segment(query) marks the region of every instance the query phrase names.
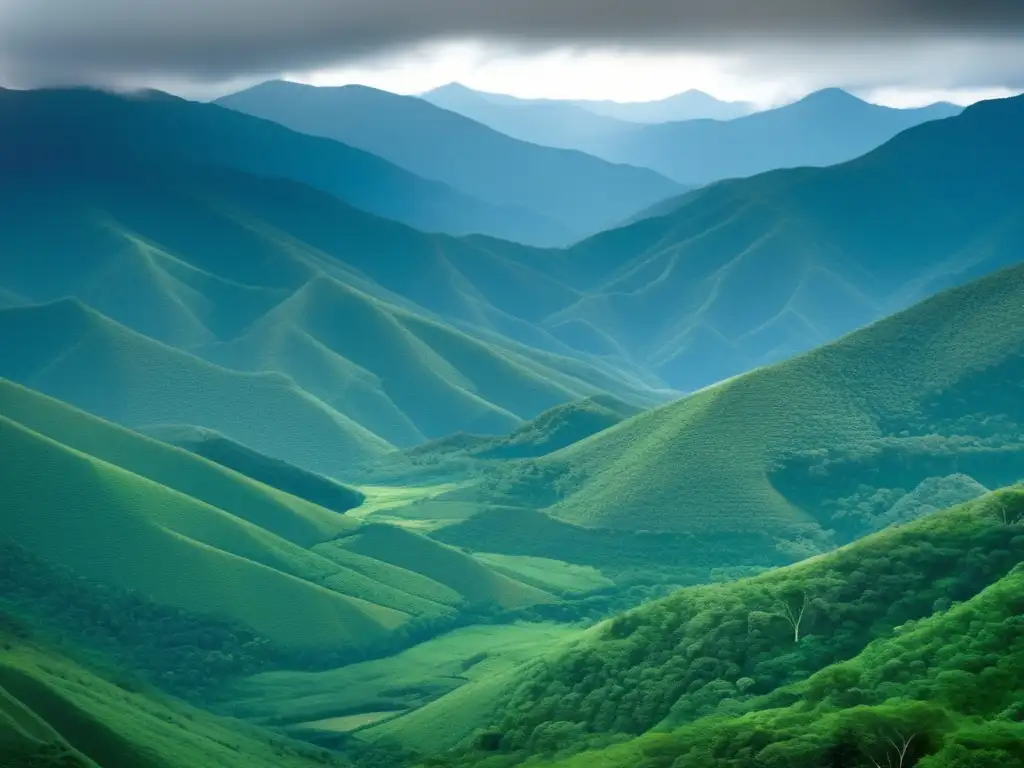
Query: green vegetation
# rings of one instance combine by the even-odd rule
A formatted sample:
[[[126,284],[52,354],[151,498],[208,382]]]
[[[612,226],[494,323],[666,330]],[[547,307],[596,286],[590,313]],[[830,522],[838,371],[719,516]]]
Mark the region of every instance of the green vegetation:
[[[37,645],[33,641],[5,636],[0,664],[0,762],[13,768],[101,768],[115,765],[136,768],[190,768],[213,765],[229,768],[312,768],[316,766],[345,766],[350,764],[341,757],[270,732],[263,732],[239,722],[221,719],[150,690],[135,690],[111,683],[83,667]]]
[[[321,672],[303,673],[286,671],[258,674],[239,682],[228,699],[226,710],[231,714],[264,725],[285,726],[302,730],[311,722],[363,714],[400,713],[417,710],[472,682],[515,667],[528,660],[540,650],[575,635],[574,631],[562,625],[532,623],[466,627],[413,647],[389,658],[363,662]],[[396,722],[380,731],[402,740],[405,724]]]
[[[257,450],[325,474],[336,475],[353,463],[388,452],[392,446],[313,397],[279,374],[246,374],[220,367],[136,333],[100,315],[73,299],[54,303],[0,311],[0,348],[10,351],[0,359],[0,374],[102,417],[131,427],[180,421],[214,429]],[[276,414],[272,425],[263,415]]]
[[[851,661],[830,666],[803,682],[733,710],[732,716],[719,714],[665,734],[652,734],[605,751],[555,763],[560,766],[630,766],[696,768],[783,765],[812,768],[823,765],[876,766],[898,765],[922,768],[1007,768],[1024,764],[1024,704],[1019,683],[1024,657],[1021,593],[1024,571],[1019,568],[968,602],[904,628],[899,636],[874,643]]]
[[[146,434],[227,467],[260,482],[327,509],[340,513],[344,513],[358,506],[365,500],[365,496],[354,489],[319,475],[308,472],[288,463],[266,456],[211,430],[189,426],[159,425],[141,430]]]
[[[571,523],[636,532],[642,529],[717,538],[728,547],[753,536],[775,537],[779,554],[796,559],[869,532],[894,519],[908,519],[946,499],[958,501],[1024,478],[1024,455],[1015,426],[1023,422],[1019,398],[988,401],[986,391],[1001,391],[1019,367],[1024,340],[1024,267],[1014,267],[941,295],[802,357],[739,377],[629,420],[547,457],[509,466],[471,492],[482,502],[549,508],[550,515]],[[462,545],[483,537],[486,551],[544,555],[491,540],[470,521],[439,532],[445,540]],[[959,487],[928,501],[929,486],[956,474],[970,476],[946,481]],[[853,511],[867,502],[869,510]]]
[[[110,424],[11,383],[0,380],[1,427],[0,472],[5,478],[5,514],[0,521],[0,535],[43,566],[10,571],[11,596],[21,594],[19,611],[35,612],[59,631],[62,610],[81,637],[102,636],[104,647],[124,645],[108,629],[121,607],[140,622],[137,652],[158,642],[161,621],[183,626],[179,633],[221,638],[200,643],[228,676],[248,670],[250,644],[269,641],[274,648],[254,656],[256,666],[277,663],[318,668],[397,650],[483,612],[553,601],[550,595],[492,570],[470,556],[417,535],[379,525],[366,526],[194,455]],[[159,681],[165,670],[179,676],[183,667],[169,650],[151,663],[134,664]],[[94,618],[72,619],[78,608]],[[168,642],[176,634],[165,628]]]
[[[418,466],[449,461],[461,458],[495,459],[515,459],[543,456],[589,437],[637,414],[643,410],[606,395],[597,395],[553,407],[520,426],[507,435],[494,437],[457,433],[407,449],[404,453]]]
[[[492,603],[502,608],[516,608],[552,601],[551,595],[508,578],[485,566],[470,556],[456,549],[439,544],[419,534],[389,525],[367,524],[351,534],[335,539],[334,546],[409,570],[414,570],[455,591],[470,603]],[[323,552],[327,544],[317,549]]]
[[[1021,642],[1021,567],[1024,556],[1024,491],[1012,489],[882,532],[823,557],[740,581],[687,589],[598,625],[560,653],[533,664],[504,689],[495,728],[464,756],[468,765],[484,764],[487,750],[501,751],[493,765],[514,765],[530,754],[566,752],[622,740],[621,735],[660,731],[608,751],[605,764],[659,766],[821,765],[831,751],[847,748],[850,728],[857,721],[922,734],[919,757],[939,750],[944,738],[963,726],[970,737],[1012,743],[1009,734],[1019,727]],[[978,728],[972,717],[1006,721]],[[863,748],[876,747],[863,735]]]

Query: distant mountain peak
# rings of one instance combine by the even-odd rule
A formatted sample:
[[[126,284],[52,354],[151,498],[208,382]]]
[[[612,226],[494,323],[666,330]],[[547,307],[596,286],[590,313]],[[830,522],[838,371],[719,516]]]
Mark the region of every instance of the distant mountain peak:
[[[799,104],[803,103],[810,104],[843,104],[841,103],[851,104],[855,103],[862,104],[868,103],[847,91],[838,87],[829,87],[812,92],[803,98],[794,103]]]
[[[422,95],[453,94],[479,94],[475,90],[457,81],[452,81],[443,85],[424,91]]]

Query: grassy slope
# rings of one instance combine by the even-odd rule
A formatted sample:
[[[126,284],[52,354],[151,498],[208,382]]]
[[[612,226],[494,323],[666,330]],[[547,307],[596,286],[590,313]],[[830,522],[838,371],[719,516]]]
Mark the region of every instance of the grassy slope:
[[[515,608],[554,600],[547,593],[514,580],[483,565],[469,555],[458,550],[438,543],[418,534],[391,525],[367,524],[351,535],[338,539],[334,544],[348,551],[389,563],[398,567],[416,571],[456,591],[470,603],[494,602],[503,608]]]
[[[407,450],[406,455],[418,461],[457,456],[467,456],[484,459],[509,459],[542,456],[573,444],[639,413],[641,409],[622,402],[612,397],[599,395],[556,406],[545,411],[505,436],[495,437],[467,434],[455,434]]]
[[[716,753],[724,766],[749,765],[752,754],[780,735],[751,746],[728,737],[745,729],[743,720],[701,720],[707,716],[736,717],[747,711],[795,705],[789,714],[805,716],[801,733],[820,712],[813,711],[825,701],[840,708],[878,704],[895,695],[930,701],[929,680],[941,682],[943,703],[964,714],[995,714],[1021,695],[1011,671],[1021,661],[1012,649],[1013,623],[1019,621],[1019,587],[1024,546],[1020,517],[1024,509],[1024,495],[1019,486],[878,534],[829,554],[755,577],[724,584],[685,589],[596,626],[555,658],[536,661],[498,696],[503,750],[525,757],[528,753],[571,749],[611,734],[677,730],[673,752],[652,752],[652,766],[673,765],[673,758],[719,737]],[[635,747],[609,749],[608,765],[637,765]],[[798,643],[783,614],[786,603],[797,613],[807,600]],[[695,748],[691,760],[674,765],[720,765],[698,761],[710,755]],[[467,764],[487,765],[482,752],[470,752]],[[983,617],[989,600],[996,601],[995,617]],[[1001,509],[1010,510],[1014,525],[1002,524]],[[982,686],[992,686],[990,701],[978,696]],[[650,737],[647,743],[657,749],[662,737]],[[962,670],[956,679],[943,670]],[[989,655],[985,662],[975,658],[980,651]]]
[[[221,509],[303,547],[311,546],[355,527],[354,523],[317,505],[288,494],[285,489],[277,489],[186,452],[146,438],[80,411],[66,404],[8,381],[0,380],[0,411],[6,418],[68,447],[126,470]]]
[[[352,463],[385,453],[390,448],[386,442],[311,396],[282,375],[246,374],[225,369],[126,329],[71,299],[50,304],[0,311],[0,347],[9,351],[0,364],[0,374],[112,420],[131,426],[183,422],[215,429],[260,451],[329,475],[337,475]],[[273,423],[264,417],[274,414]]]
[[[1018,354],[1024,344],[1024,267],[1017,266],[941,295],[802,357],[731,380],[654,411],[650,411],[537,462],[566,476],[576,489],[550,509],[552,514],[574,522],[614,528],[725,532],[756,529],[791,535],[813,519],[809,511],[797,508],[772,485],[770,471],[790,452],[869,441],[883,435],[882,421],[915,412],[921,398]]]
[[[554,624],[522,624],[462,628],[384,659],[364,662],[318,673],[274,672],[256,675],[238,683],[226,709],[233,715],[268,725],[290,725],[365,712],[388,711],[395,713],[418,709],[473,681],[521,663],[549,643],[562,640],[572,635],[574,630]]]
[[[76,664],[43,649],[22,642],[6,644],[0,671],[0,761],[6,766],[63,766],[67,768],[112,768],[125,765],[134,768],[193,768],[198,765],[216,765],[225,768],[306,768],[324,764],[321,752],[236,721],[219,718],[151,691],[145,694],[120,688]],[[330,759],[327,764],[346,765],[341,759]]]
[[[3,532],[41,556],[77,570],[94,579],[143,592],[156,600],[196,611],[230,616],[282,644],[294,646],[364,645],[399,625],[408,617],[404,613],[335,592],[299,578],[316,576],[317,559],[262,529],[197,500],[55,442],[4,418],[1,427],[5,435],[2,458],[5,476],[15,479],[5,490],[10,513],[2,520]],[[293,621],[297,611],[305,617],[301,625]]]
[[[141,430],[145,434],[200,456],[260,482],[329,510],[342,514],[360,505],[366,497],[354,489],[282,461],[267,456],[251,449],[216,432],[198,427],[177,425],[158,425]]]
[[[2,521],[2,530],[35,554],[103,582],[140,591],[156,600],[201,613],[223,613],[285,646],[348,647],[387,635],[409,617],[450,617],[468,602],[490,602],[514,607],[552,599],[547,594],[488,569],[462,553],[426,539],[397,532],[401,552],[385,551],[380,558],[361,552],[359,521],[333,512],[200,457],[121,428],[15,384],[0,379],[4,474],[16,479],[8,492],[12,513]],[[366,529],[370,542],[395,539],[375,525]],[[295,624],[294,610],[302,610],[305,621]]]
[[[435,437],[457,429],[478,429],[489,433],[513,429],[522,419],[586,391],[586,382],[560,380],[556,371],[535,372],[517,360],[514,355],[442,325],[412,316],[330,278],[322,278],[312,281],[258,321],[238,340],[209,349],[206,354],[231,366],[248,370],[281,370],[290,373],[301,386],[340,409],[345,409],[376,431],[404,444],[425,436]],[[369,381],[383,404],[358,391],[360,377]]]

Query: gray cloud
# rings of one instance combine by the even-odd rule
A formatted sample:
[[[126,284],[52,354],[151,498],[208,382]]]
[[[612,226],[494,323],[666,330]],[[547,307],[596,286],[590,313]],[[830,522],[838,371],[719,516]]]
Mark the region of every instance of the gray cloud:
[[[318,68],[386,53],[400,47],[440,40],[473,38],[543,48],[580,44],[740,53],[757,69],[759,55],[789,56],[804,67],[801,56],[862,42],[893,52],[940,41],[970,40],[974,46],[998,43],[1020,54],[1024,30],[1024,3],[1019,0],[153,0],[0,0],[0,67],[23,80],[102,80],[126,73],[208,80]],[[984,64],[974,66],[976,81],[992,76]],[[1015,67],[1001,60],[988,69],[1011,70]],[[843,67],[856,69],[856,58],[845,57]]]

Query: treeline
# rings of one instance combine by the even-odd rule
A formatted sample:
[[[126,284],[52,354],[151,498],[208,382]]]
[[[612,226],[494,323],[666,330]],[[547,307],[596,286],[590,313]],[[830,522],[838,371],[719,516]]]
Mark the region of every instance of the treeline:
[[[1024,610],[1024,566],[1018,565],[1013,572],[967,603],[902,627],[897,635],[875,643],[852,660],[827,667],[807,680],[751,701],[733,711],[723,710],[669,732],[653,733],[604,751],[598,759],[605,768],[745,768],[756,766],[796,768],[1010,768],[1024,766]],[[578,768],[594,764],[596,756],[584,755],[558,764]],[[480,765],[497,766],[501,762],[484,760]]]
[[[657,726],[677,727],[711,715],[740,715],[752,700],[805,679],[835,662],[855,657],[873,640],[890,636],[899,628],[968,600],[1009,572],[1024,556],[1024,492],[1004,492],[904,527],[889,530],[831,555],[734,583],[687,589],[609,621],[598,639],[581,644],[554,661],[536,664],[504,702],[504,716],[495,730],[482,736],[481,744],[505,753],[532,754],[582,748],[614,740],[614,734],[639,734]]]

